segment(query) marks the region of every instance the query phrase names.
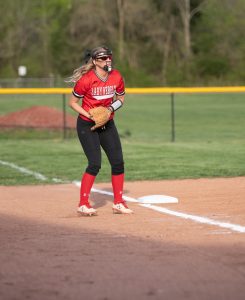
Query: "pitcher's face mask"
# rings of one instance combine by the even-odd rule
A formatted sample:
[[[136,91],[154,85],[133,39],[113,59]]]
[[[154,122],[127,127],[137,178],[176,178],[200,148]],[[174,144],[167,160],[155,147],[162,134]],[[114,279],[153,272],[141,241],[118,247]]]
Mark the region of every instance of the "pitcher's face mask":
[[[112,70],[112,51],[108,48],[101,48],[92,52],[92,59],[96,60],[100,62],[105,62],[105,65],[102,67],[101,68],[106,71],[109,72]]]

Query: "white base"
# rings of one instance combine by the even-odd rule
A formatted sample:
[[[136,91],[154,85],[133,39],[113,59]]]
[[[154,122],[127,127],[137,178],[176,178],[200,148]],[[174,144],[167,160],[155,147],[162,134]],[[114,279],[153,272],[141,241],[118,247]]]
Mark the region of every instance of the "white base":
[[[155,203],[178,203],[178,199],[174,197],[165,195],[150,195],[148,196],[144,196],[137,199],[140,203],[146,203],[150,204]]]

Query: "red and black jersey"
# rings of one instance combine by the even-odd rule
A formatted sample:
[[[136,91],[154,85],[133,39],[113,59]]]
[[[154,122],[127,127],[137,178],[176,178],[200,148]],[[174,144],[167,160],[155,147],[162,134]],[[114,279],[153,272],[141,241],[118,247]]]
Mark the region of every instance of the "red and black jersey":
[[[92,69],[81,77],[76,83],[73,90],[73,95],[77,97],[82,99],[82,108],[87,111],[92,108],[100,106],[109,107],[113,100],[115,95],[125,95],[125,89],[124,82],[123,78],[118,70],[113,69],[109,74],[108,72],[108,77],[104,80],[98,76],[94,69]],[[82,115],[79,116],[85,120],[90,121],[91,120]],[[113,118],[114,114],[113,112],[110,117]]]

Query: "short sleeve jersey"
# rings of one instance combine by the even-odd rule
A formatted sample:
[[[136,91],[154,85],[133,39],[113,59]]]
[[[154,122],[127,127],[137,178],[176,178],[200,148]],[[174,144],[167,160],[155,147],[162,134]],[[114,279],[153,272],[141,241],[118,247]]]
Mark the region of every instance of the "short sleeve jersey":
[[[125,95],[125,89],[124,82],[123,78],[118,70],[113,69],[109,74],[108,72],[108,77],[104,80],[97,75],[94,69],[92,69],[81,77],[76,83],[73,90],[73,94],[74,96],[82,99],[82,108],[87,111],[92,108],[100,106],[109,107],[113,100],[115,95]],[[79,116],[85,120],[90,121],[91,120],[82,115]],[[112,113],[110,118],[112,119],[115,113]]]

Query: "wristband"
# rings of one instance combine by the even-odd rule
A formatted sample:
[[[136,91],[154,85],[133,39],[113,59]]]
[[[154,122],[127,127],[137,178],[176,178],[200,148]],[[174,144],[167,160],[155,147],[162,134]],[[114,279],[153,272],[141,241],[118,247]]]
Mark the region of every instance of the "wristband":
[[[117,100],[113,102],[110,106],[113,110],[113,112],[117,110],[122,107],[123,104],[122,101],[121,102],[118,98]]]

